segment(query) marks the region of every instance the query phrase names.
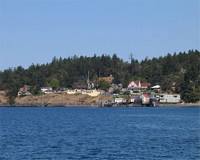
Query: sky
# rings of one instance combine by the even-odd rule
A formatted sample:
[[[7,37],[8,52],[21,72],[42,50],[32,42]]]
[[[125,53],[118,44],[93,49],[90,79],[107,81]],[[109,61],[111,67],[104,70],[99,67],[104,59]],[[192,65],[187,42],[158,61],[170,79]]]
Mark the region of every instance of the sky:
[[[87,56],[116,53],[120,57],[128,61],[132,52],[134,58],[141,60],[148,56],[149,58],[162,56],[167,54],[182,51],[186,51],[190,49],[200,49],[200,0],[0,0],[0,71],[12,67],[20,66],[27,67],[33,63],[38,64],[50,62],[54,56],[59,57],[67,57],[75,55],[73,54]]]

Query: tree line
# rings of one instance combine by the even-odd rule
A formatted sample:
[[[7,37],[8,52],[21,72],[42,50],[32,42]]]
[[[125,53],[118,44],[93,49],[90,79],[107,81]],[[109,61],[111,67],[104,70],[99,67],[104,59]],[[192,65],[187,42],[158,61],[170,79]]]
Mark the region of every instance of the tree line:
[[[131,80],[140,80],[149,82],[153,85],[160,84],[164,92],[171,92],[180,93],[182,98],[186,102],[195,102],[200,100],[200,52],[197,50],[188,50],[190,51],[170,54],[156,58],[152,58],[150,59],[146,58],[140,62],[132,56],[130,62],[125,61],[117,56],[116,54],[111,55],[91,56],[93,57],[81,56],[76,56],[65,58],[58,58],[54,57],[50,63],[42,64],[33,64],[26,69],[20,66],[13,69],[7,69],[0,72],[0,90],[6,90],[10,99],[15,98],[19,89],[25,84],[30,85],[32,94],[39,94],[40,88],[46,86],[63,87],[72,88],[74,83],[81,82],[86,83],[87,77],[89,72],[89,77],[92,82],[99,77],[112,75],[114,78],[113,82],[117,84],[122,83],[125,88]]]

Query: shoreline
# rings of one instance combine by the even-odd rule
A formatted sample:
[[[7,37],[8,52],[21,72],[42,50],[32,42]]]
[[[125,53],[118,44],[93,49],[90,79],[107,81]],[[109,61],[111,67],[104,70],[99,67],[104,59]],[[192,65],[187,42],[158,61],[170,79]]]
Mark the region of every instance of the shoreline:
[[[77,105],[73,104],[74,105],[68,104],[54,104],[44,105],[40,104],[42,105],[36,104],[12,104],[14,105],[6,104],[0,104],[0,108],[7,107],[11,107],[15,108],[14,107],[18,108],[18,107],[37,108],[52,108],[56,107],[71,108],[78,108],[82,107],[83,108],[87,107],[88,109],[88,107],[93,108],[116,108],[120,107],[120,108],[122,107],[127,108],[125,107],[132,108],[130,107],[136,108],[147,107],[152,108],[156,108],[173,107],[182,107],[180,108],[185,107],[200,107],[200,104],[198,103],[187,103],[183,104],[159,104],[158,106],[154,107],[144,106],[139,104],[127,105],[111,106],[102,106],[95,104],[86,104],[88,105],[84,104],[83,105],[79,104],[75,104]]]
[[[95,97],[91,97],[87,95],[78,94],[74,95],[64,94],[48,94],[46,95],[33,96],[17,97],[15,99],[15,103],[11,105],[9,103],[8,99],[5,99],[8,97],[3,97],[0,102],[0,107],[91,107],[95,108],[99,107],[100,108],[107,107],[111,107],[115,108],[120,107],[149,107],[139,104],[124,104],[113,106],[110,105],[105,103],[105,102],[112,101],[113,97],[112,96],[108,96],[102,95]],[[164,103],[159,103],[157,107],[190,107],[195,106],[200,107],[200,102],[196,102],[198,103],[182,103],[174,104],[168,103],[170,104]],[[105,107],[100,104],[105,104]]]
[[[99,95],[101,96],[92,97],[87,95],[77,94],[73,95],[65,94],[47,94],[45,95],[31,96],[17,97],[15,98],[14,103],[13,105],[9,104],[8,96],[7,98],[5,95],[0,100],[0,107],[97,107],[101,108],[104,107],[151,107],[149,106],[145,106],[141,104],[120,104],[112,105],[105,103],[114,100],[112,96]],[[177,103],[179,104],[171,103],[160,103],[159,102],[157,106],[154,107],[194,107],[192,106],[200,107],[200,102],[196,102],[198,103]],[[105,106],[100,105],[105,104]]]

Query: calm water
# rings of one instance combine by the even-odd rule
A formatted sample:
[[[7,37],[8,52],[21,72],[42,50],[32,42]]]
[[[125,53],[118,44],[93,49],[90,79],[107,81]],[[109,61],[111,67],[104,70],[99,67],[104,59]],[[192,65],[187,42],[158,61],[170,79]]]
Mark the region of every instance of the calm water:
[[[148,160],[172,159],[187,160],[200,159],[200,118],[199,116],[200,108],[196,107],[184,108],[173,108],[169,107],[165,108],[61,108],[6,108],[0,108],[0,160],[46,159],[59,160],[87,159],[98,160],[102,159],[115,160],[131,160],[135,159]]]

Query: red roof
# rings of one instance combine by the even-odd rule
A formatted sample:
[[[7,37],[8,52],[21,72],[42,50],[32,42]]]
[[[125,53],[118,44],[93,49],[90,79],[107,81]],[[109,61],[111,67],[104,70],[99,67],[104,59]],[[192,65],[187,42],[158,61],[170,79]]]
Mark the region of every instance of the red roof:
[[[142,88],[147,88],[151,86],[151,84],[146,82],[142,82],[141,85]]]
[[[146,82],[142,82],[138,80],[137,81],[133,81],[129,83],[128,88],[148,88],[151,84]]]

